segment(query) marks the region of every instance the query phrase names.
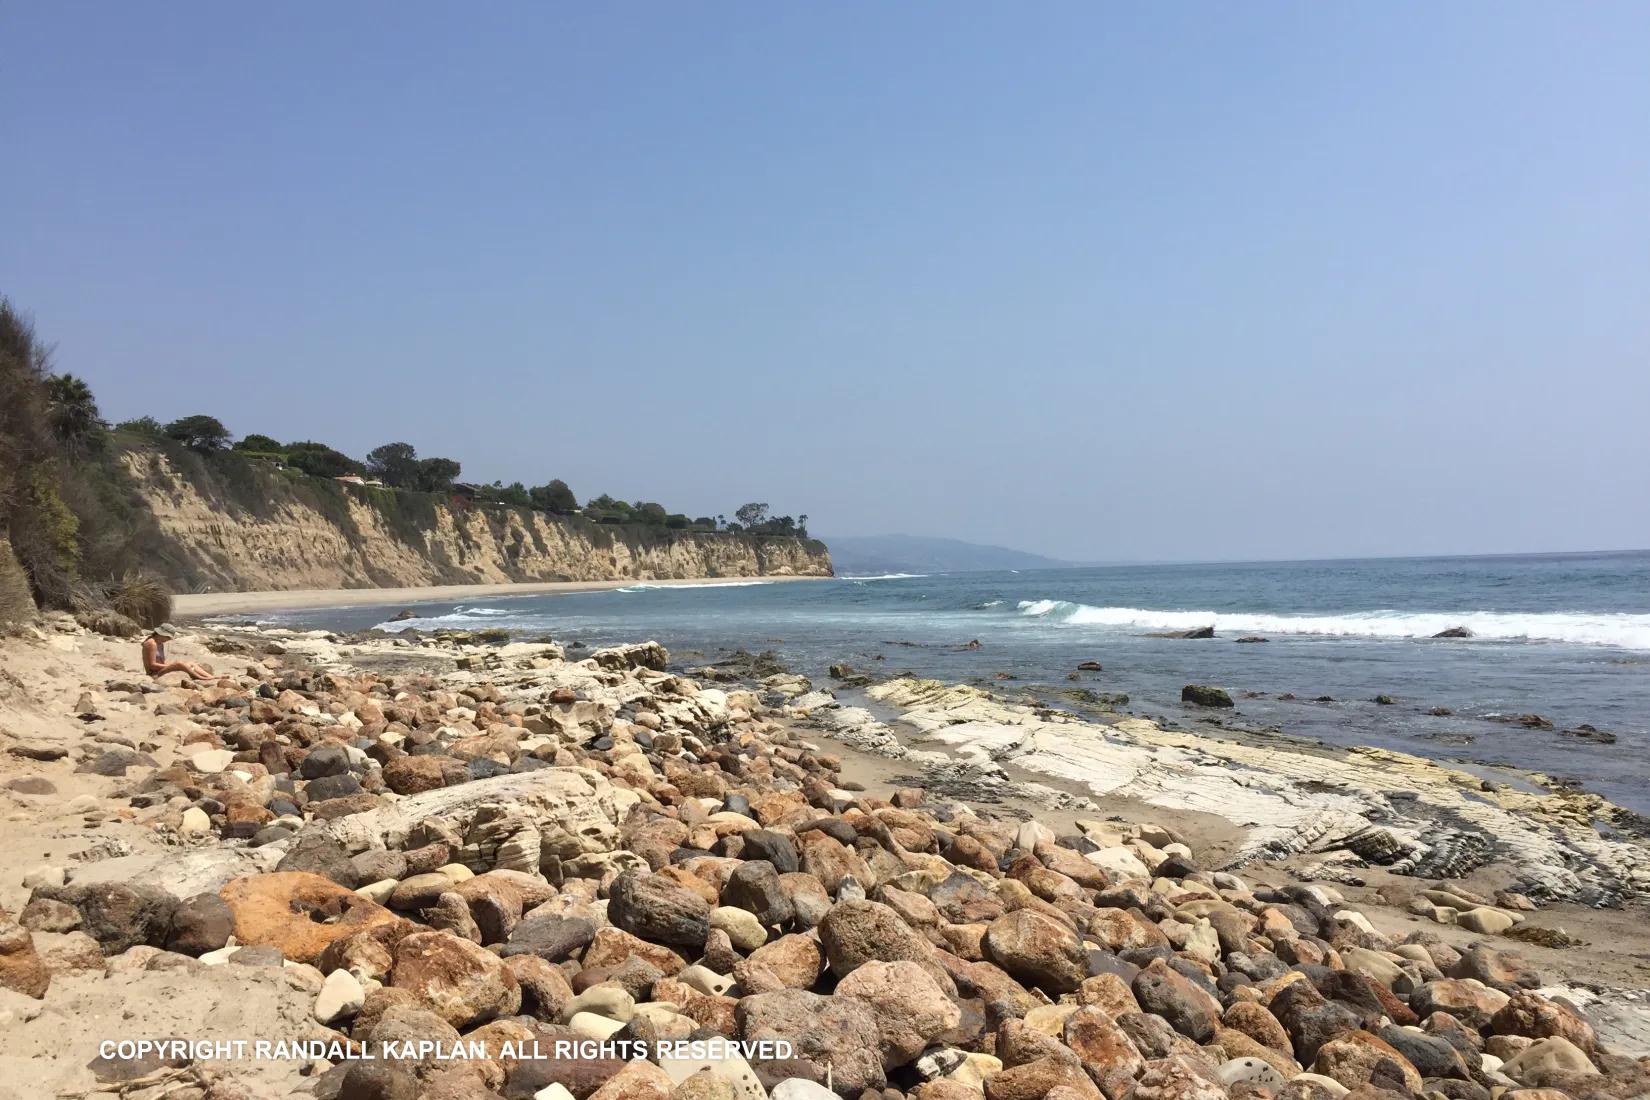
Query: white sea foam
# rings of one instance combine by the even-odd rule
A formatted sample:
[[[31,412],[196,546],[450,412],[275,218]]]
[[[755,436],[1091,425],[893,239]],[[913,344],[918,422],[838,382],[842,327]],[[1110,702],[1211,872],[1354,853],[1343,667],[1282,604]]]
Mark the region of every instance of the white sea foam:
[[[1212,625],[1224,633],[1332,635],[1377,638],[1428,638],[1451,627],[1464,626],[1478,639],[1544,641],[1650,650],[1650,615],[1594,612],[1413,612],[1381,610],[1324,615],[1301,615],[1204,611],[1169,611],[1124,607],[1097,607],[1074,602],[1044,599],[1018,602],[1020,614],[1073,625],[1162,631],[1185,630]]]
[[[838,577],[837,579],[856,582],[886,580],[909,579],[925,578],[929,574],[895,573],[878,575],[846,575]]]

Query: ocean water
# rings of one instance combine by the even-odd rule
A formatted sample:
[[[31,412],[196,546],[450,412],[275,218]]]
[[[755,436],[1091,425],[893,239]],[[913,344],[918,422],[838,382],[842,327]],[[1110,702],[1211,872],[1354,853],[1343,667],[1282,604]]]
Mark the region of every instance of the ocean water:
[[[1180,688],[1191,682],[1222,685],[1238,700],[1233,720],[1342,745],[1379,745],[1476,767],[1510,765],[1572,779],[1631,809],[1650,811],[1650,552],[1493,557],[1109,567],[997,573],[870,577],[794,583],[729,582],[693,588],[640,585],[609,591],[415,606],[421,617],[400,624],[385,621],[397,608],[345,608],[270,615],[266,621],[343,630],[494,626],[593,645],[655,637],[684,664],[706,664],[735,649],[776,651],[790,666],[823,680],[826,665],[839,661],[880,674],[902,673],[992,685],[1009,694],[1030,693],[1075,711],[1058,693],[1078,687],[1130,695],[1130,711],[1189,727],[1206,714],[1179,704]],[[1586,723],[1617,736],[1616,744],[1597,744],[1562,732]],[[1151,633],[1214,625],[1214,640],[1151,637]],[[1497,717],[1540,714],[1555,728],[1532,730]],[[1432,639],[1431,635],[1457,625],[1474,631],[1471,640]],[[1099,661],[1104,670],[1067,677],[1082,661]],[[1238,644],[1244,634],[1266,637],[1265,644]]]

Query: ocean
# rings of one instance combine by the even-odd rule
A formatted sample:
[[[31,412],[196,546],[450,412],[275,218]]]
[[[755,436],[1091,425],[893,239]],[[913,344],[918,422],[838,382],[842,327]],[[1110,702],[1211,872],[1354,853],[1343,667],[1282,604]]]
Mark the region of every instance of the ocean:
[[[1342,745],[1375,745],[1463,765],[1484,775],[1504,767],[1532,769],[1575,782],[1639,813],[1650,811],[1650,552],[1220,564],[1136,565],[1015,572],[850,577],[798,583],[724,582],[692,587],[633,586],[609,591],[415,605],[416,619],[386,622],[398,608],[363,607],[269,613],[268,624],[347,630],[489,626],[595,646],[651,638],[664,643],[683,666],[710,663],[735,650],[772,650],[788,665],[826,684],[825,668],[842,662],[882,677],[898,673],[988,685],[1011,696],[1028,694],[1075,712],[1073,689],[1129,695],[1128,711],[1192,728],[1210,713],[1181,705],[1185,683],[1219,684],[1238,702],[1225,720]],[[1212,640],[1153,637],[1212,624]],[[1470,639],[1435,639],[1431,635],[1461,625],[1474,633]],[[1538,714],[1552,728],[1528,728],[1516,719]],[[1087,660],[1103,670],[1069,675]]]

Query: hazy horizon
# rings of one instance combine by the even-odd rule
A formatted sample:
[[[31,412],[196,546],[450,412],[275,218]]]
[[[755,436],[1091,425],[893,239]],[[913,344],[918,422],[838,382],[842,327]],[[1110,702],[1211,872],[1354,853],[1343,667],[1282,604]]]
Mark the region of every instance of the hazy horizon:
[[[1499,551],[1467,551],[1431,554],[1392,553],[1367,555],[1333,555],[1321,557],[1245,558],[1153,558],[1072,560],[1056,559],[1049,569],[1176,565],[1230,565],[1305,564],[1317,562],[1341,562],[1395,560],[1438,560],[1454,558],[1471,559],[1585,556],[1632,554],[1650,554],[1650,546],[1637,547],[1601,547],[1567,550],[1526,549]],[[901,532],[881,532],[870,535],[835,536],[829,532],[814,532],[814,536],[829,545],[833,537],[855,538],[931,538],[943,541],[957,541],[948,536],[910,536]],[[973,543],[968,544],[999,550],[1037,554],[1022,547]]]
[[[1222,562],[1569,552],[1650,545],[1644,471],[1650,467],[1650,87],[1642,69],[1650,6],[1505,4],[1139,8],[849,5],[827,10],[736,4],[591,10],[524,5],[252,8],[186,4],[14,6],[0,13],[10,164],[0,184],[9,230],[0,243],[0,292],[34,317],[60,368],[87,378],[110,419],[213,413],[235,432],[324,441],[355,455],[394,439],[461,460],[467,481],[566,479],[582,501],[603,492],[700,516],[759,499],[825,533],[943,536],[1082,562]]]

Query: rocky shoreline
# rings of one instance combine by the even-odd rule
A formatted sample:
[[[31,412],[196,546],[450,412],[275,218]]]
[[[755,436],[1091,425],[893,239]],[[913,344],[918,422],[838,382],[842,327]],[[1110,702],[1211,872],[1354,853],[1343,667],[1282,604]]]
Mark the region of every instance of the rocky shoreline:
[[[226,682],[202,686],[142,681],[126,648],[56,617],[4,644],[0,746],[12,849],[0,871],[0,1096],[222,1100],[297,1095],[356,1100],[859,1098],[934,1100],[1213,1100],[1220,1097],[1624,1098],[1650,1093],[1650,1041],[1629,965],[1606,974],[1600,957],[1647,944],[1640,930],[1588,954],[1548,918],[1557,911],[1575,928],[1594,904],[1634,930],[1649,878],[1643,846],[1611,829],[1611,808],[1593,796],[1515,792],[1399,753],[1305,753],[1163,730],[1140,719],[1102,726],[963,687],[900,679],[865,688],[893,722],[777,668],[740,682],[680,673],[654,642],[571,655],[552,642],[485,645],[457,637],[359,641],[228,627],[204,639]],[[1232,822],[1230,841],[1206,844],[1193,818]],[[268,1058],[233,1043],[288,1042]]]

